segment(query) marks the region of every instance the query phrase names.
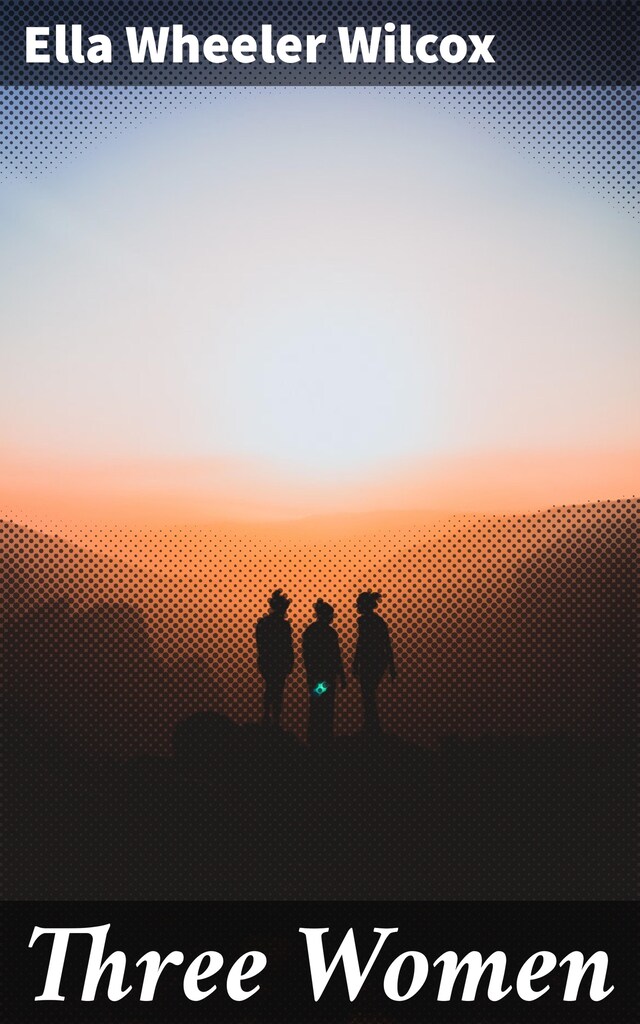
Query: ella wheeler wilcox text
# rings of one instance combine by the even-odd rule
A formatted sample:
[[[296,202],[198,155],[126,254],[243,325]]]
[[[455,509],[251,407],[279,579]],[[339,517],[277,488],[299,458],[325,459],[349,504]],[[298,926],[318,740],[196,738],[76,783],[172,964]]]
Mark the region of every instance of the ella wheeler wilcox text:
[[[327,44],[327,33],[301,36],[290,33],[275,37],[271,24],[262,24],[258,37],[244,33],[231,38],[216,32],[201,39],[185,30],[182,23],[158,28],[127,26],[125,30],[129,60],[132,64],[197,63],[223,64],[230,60],[240,64],[252,64],[258,60],[269,65],[278,62],[289,64],[303,63],[317,64],[319,51]],[[383,26],[337,27],[339,50],[344,63],[424,64],[496,63],[490,48],[496,36],[447,34],[441,37],[432,33],[416,33],[411,25],[388,22]],[[68,63],[111,64],[114,57],[111,37],[102,33],[88,33],[81,24],[52,26],[27,26],[25,42],[25,59],[28,64]]]

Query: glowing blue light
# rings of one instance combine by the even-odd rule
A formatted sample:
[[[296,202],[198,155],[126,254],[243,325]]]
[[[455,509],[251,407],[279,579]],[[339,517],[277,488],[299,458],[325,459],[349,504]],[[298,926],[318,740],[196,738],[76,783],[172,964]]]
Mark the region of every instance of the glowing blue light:
[[[321,681],[313,688],[313,692],[317,695],[322,695],[328,690],[328,686],[326,682]]]

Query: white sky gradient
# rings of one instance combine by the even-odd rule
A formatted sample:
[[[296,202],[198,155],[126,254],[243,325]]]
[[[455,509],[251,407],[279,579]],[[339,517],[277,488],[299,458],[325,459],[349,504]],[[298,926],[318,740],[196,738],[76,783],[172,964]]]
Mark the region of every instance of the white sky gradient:
[[[62,170],[30,184],[9,183],[0,191],[0,332],[3,339],[0,422],[5,449],[55,457],[133,460],[146,457],[246,459],[312,479],[350,479],[397,461],[488,451],[633,447],[640,441],[639,249],[637,225],[473,125],[434,109],[363,90],[282,91],[255,92],[212,107],[164,115],[122,138],[105,141]]]

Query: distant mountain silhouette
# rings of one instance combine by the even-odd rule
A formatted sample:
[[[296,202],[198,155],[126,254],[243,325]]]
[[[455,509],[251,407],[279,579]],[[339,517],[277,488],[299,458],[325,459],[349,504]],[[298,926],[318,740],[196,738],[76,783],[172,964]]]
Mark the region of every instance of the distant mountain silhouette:
[[[215,705],[215,682],[208,668],[194,655],[168,664],[154,653],[142,611],[122,601],[100,602],[87,608],[74,609],[66,598],[56,598],[4,617],[3,628],[5,710],[15,724],[7,737],[8,744],[30,749],[36,741],[72,754],[120,756],[169,750],[172,723],[188,710]]]
[[[365,572],[375,571],[398,660],[399,686],[380,685],[379,702],[382,727],[407,739],[434,744],[453,734],[472,738],[487,734],[529,733],[543,735],[559,730],[598,735],[629,730],[633,715],[637,678],[638,620],[638,502],[630,500],[559,509],[524,516],[459,517],[432,527],[342,540],[338,550],[324,544],[291,548],[290,562],[299,567],[300,582],[290,611],[298,662],[285,691],[285,726],[302,738],[306,732],[307,688],[300,657],[300,636],[317,594],[313,589],[326,561],[327,592],[332,589],[346,665],[353,661],[355,634],[353,604]],[[281,541],[271,549],[264,537],[218,538],[196,533],[190,542],[195,553],[186,558],[183,538],[178,538],[174,573],[169,538],[163,537],[161,562],[150,561],[144,538],[129,546],[127,559],[89,552],[65,540],[5,523],[3,537],[6,687],[11,699],[32,707],[34,718],[46,712],[49,733],[58,732],[66,746],[124,756],[168,752],[174,723],[192,711],[218,709],[241,723],[260,718],[261,690],[252,635],[282,556]],[[357,730],[362,720],[358,688],[352,682],[337,701],[335,723],[337,732]],[[224,570],[223,556],[231,549],[238,560],[232,575]]]

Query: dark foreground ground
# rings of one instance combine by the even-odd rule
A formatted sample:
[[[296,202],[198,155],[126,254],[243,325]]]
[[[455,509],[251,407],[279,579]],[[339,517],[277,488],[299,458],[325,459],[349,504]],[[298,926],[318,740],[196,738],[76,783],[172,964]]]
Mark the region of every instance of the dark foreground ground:
[[[474,900],[627,899],[636,897],[633,739],[578,739],[559,734],[542,738],[496,737],[471,741],[447,740],[434,752],[388,736],[337,738],[331,747],[317,752],[278,732],[258,726],[236,726],[223,716],[201,712],[181,721],[175,731],[173,757],[128,760],[80,760],[41,742],[34,752],[25,731],[9,727],[6,747],[5,892],[12,899],[171,899]]]

